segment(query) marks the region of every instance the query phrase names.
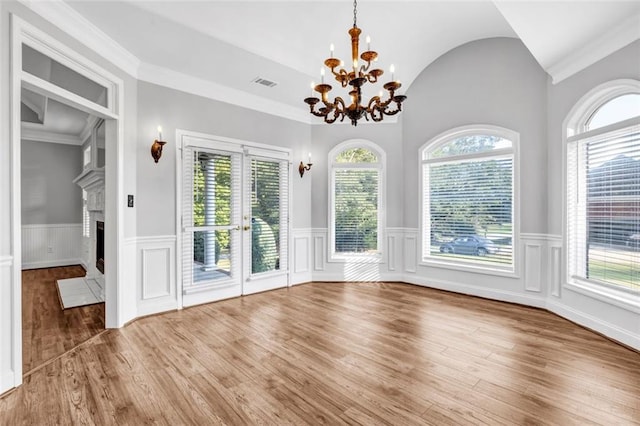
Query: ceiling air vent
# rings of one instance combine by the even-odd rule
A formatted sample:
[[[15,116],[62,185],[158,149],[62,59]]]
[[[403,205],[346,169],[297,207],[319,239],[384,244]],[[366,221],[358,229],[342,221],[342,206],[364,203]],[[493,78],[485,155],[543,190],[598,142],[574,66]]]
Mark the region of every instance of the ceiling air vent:
[[[277,83],[263,78],[257,77],[252,81],[252,82],[268,87],[274,87],[278,84]]]

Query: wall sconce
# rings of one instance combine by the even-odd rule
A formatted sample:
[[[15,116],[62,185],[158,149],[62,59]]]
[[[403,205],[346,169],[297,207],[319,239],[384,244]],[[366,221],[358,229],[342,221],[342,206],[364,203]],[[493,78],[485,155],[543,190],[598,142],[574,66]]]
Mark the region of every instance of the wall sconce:
[[[311,165],[312,167],[311,158],[311,153],[309,153],[308,162],[306,166],[302,160],[299,165],[299,169],[300,177],[302,178],[305,172],[306,171],[310,171]]]
[[[158,137],[154,142],[151,147],[151,154],[156,164],[158,162],[161,157],[162,153],[162,150],[163,146],[168,142],[162,141],[162,127],[158,125]]]

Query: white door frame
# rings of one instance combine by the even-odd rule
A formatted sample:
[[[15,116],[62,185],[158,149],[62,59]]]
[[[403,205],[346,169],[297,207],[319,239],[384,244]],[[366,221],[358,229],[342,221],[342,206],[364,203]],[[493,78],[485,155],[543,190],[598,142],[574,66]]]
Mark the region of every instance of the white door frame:
[[[182,159],[183,139],[186,137],[206,140],[207,144],[211,144],[210,148],[224,150],[226,146],[229,151],[236,151],[240,148],[244,153],[241,164],[242,183],[241,198],[241,211],[244,216],[246,201],[244,195],[245,181],[245,168],[244,159],[249,155],[260,155],[260,153],[279,153],[283,159],[288,159],[290,169],[288,191],[288,217],[291,218],[292,205],[291,162],[291,149],[282,147],[236,139],[180,129],[176,129],[176,156],[176,246],[177,250],[176,285],[178,309],[182,309],[184,305],[183,299],[182,258],[182,179],[183,174]],[[287,251],[288,260],[287,271],[282,271],[287,277],[286,287],[291,287],[291,258],[292,242],[291,221],[290,219],[288,224]],[[244,282],[247,278],[244,269],[241,273],[242,277],[241,288],[244,289]],[[245,254],[246,243],[242,241],[242,249]],[[201,303],[207,303],[204,299]]]
[[[124,84],[122,80],[95,64],[44,32],[12,14],[11,25],[10,123],[11,145],[11,235],[13,266],[11,287],[12,291],[11,340],[13,357],[11,361],[15,387],[22,383],[22,359],[21,236],[21,122],[20,115],[21,87],[27,87],[52,97],[68,105],[105,119],[108,145],[106,167],[105,220],[113,231],[105,234],[105,257],[111,260],[105,264],[105,323],[108,328],[122,327],[128,318],[123,318],[124,292],[122,288],[125,273],[134,275],[136,271],[124,271],[123,253],[124,245],[124,204],[117,201],[124,199],[123,156],[124,126],[121,118],[124,114]],[[107,107],[102,107],[75,94],[36,77],[22,70],[22,44],[27,45],[84,76],[107,88]]]

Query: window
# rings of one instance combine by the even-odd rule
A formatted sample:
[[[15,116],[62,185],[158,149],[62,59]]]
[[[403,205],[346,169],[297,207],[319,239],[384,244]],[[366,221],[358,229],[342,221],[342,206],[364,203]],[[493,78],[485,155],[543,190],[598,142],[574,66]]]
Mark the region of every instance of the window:
[[[518,135],[514,132],[491,126],[480,127],[475,126],[455,129],[437,137],[423,147],[421,152],[422,170],[422,261],[429,263],[436,263],[443,266],[451,265],[510,272],[514,272],[514,209],[515,157]]]
[[[567,264],[568,282],[594,289],[640,293],[640,83],[633,80],[604,85],[591,92],[576,106],[579,116],[568,124],[567,133],[571,135],[567,140],[567,186],[566,190],[567,216]]]
[[[375,144],[365,141],[353,141],[343,143],[332,150],[329,157],[331,167],[330,178],[331,197],[330,214],[330,236],[331,260],[348,257],[379,258],[382,251],[383,198],[382,196],[384,163],[385,159],[383,153]]]

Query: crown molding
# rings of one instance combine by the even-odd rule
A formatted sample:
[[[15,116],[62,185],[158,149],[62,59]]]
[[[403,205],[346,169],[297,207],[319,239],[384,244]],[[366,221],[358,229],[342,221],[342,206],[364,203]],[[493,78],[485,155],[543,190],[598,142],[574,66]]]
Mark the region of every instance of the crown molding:
[[[553,84],[556,84],[565,79],[573,75],[622,48],[632,43],[640,38],[640,15],[634,15],[606,33],[601,37],[591,42],[554,64],[547,68],[547,72],[551,75]]]
[[[24,5],[43,18],[51,23],[101,56],[114,65],[133,77],[137,77],[137,72],[141,62],[137,57],[123,47],[70,6],[62,0],[39,1],[35,0],[18,0]]]
[[[82,145],[82,140],[77,136],[66,134],[55,133],[37,129],[31,128],[23,123],[21,127],[21,140],[26,140],[40,142],[44,142],[79,146]]]
[[[288,105],[213,82],[158,66],[142,62],[138,72],[138,79],[147,82],[192,94],[254,110],[311,125],[309,112],[304,108],[299,108]]]

